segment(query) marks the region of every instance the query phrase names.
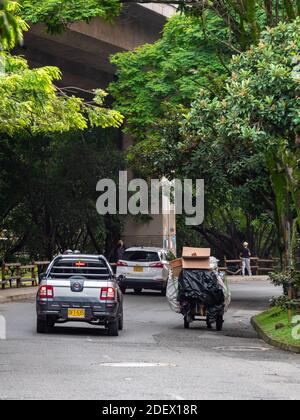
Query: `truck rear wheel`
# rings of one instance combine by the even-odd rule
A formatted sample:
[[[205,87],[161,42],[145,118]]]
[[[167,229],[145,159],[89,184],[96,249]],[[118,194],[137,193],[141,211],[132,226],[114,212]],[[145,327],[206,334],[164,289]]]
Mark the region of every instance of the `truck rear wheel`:
[[[119,316],[118,327],[119,330],[123,330],[124,326],[124,319],[123,310],[122,310]]]
[[[111,336],[118,336],[119,334],[119,319],[117,319],[108,323],[108,335]]]
[[[37,318],[37,325],[36,330],[37,328],[37,333],[41,334],[46,333],[48,332],[49,328],[48,323],[46,319],[45,320],[43,319]]]

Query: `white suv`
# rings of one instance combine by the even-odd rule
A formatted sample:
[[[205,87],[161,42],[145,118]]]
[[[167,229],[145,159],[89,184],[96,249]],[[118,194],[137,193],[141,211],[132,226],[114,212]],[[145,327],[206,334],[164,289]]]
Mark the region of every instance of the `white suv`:
[[[165,296],[170,267],[168,260],[173,258],[168,250],[159,248],[145,247],[133,247],[127,249],[124,253],[122,259],[117,262],[117,277],[121,277],[120,286],[123,293],[125,293],[127,288],[134,289],[135,293],[139,294],[144,289],[159,290],[163,296]]]

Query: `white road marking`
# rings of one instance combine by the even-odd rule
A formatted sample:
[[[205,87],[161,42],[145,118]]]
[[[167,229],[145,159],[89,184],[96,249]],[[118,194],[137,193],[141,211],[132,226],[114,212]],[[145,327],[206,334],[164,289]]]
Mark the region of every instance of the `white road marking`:
[[[157,367],[175,367],[178,365],[169,363],[149,362],[104,362],[99,364],[99,366],[106,367],[112,367],[131,368],[138,368]]]

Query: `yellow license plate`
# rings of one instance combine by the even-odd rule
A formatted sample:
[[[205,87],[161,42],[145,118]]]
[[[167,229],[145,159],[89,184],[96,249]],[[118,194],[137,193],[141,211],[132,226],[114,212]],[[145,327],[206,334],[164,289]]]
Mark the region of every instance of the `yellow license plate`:
[[[136,272],[140,273],[144,271],[143,267],[139,266],[135,266],[134,268],[134,272]]]
[[[68,309],[68,318],[85,318],[85,310],[83,309]]]

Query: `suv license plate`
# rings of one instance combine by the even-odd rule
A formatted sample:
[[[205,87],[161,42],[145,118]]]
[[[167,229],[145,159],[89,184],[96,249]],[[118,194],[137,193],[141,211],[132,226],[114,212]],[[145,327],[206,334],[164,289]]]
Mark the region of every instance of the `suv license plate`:
[[[144,271],[144,270],[142,266],[135,266],[134,268],[134,272],[138,272],[139,273]]]
[[[85,318],[85,310],[83,309],[68,309],[68,318],[81,318],[79,319]]]

